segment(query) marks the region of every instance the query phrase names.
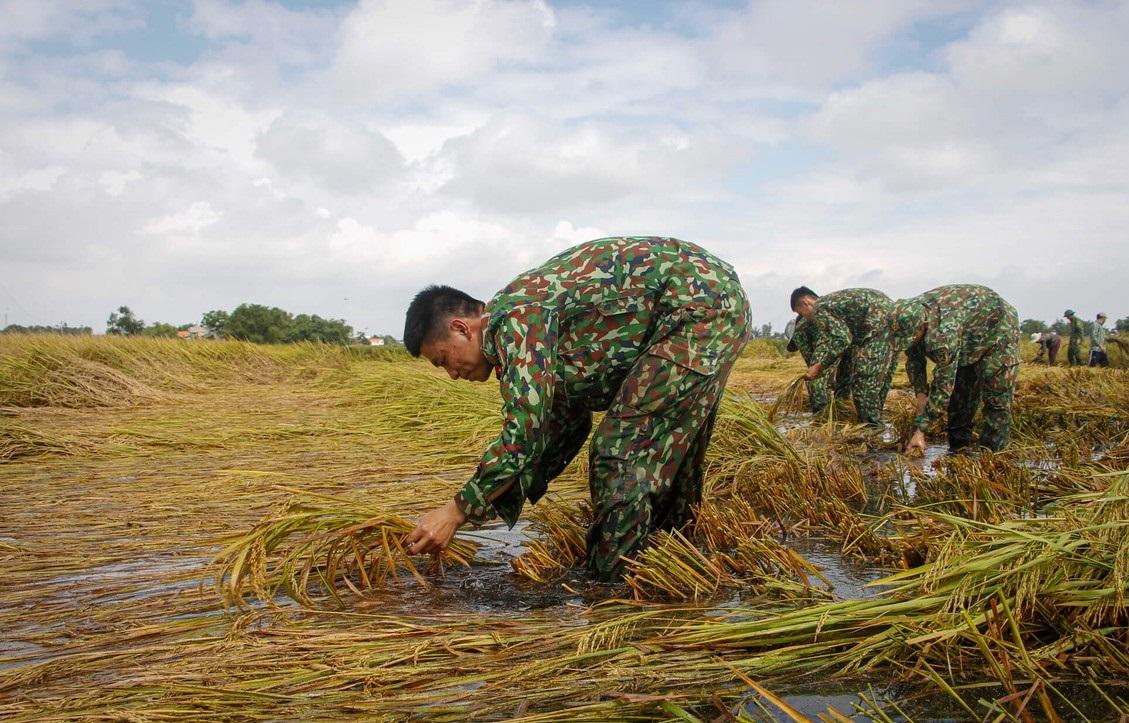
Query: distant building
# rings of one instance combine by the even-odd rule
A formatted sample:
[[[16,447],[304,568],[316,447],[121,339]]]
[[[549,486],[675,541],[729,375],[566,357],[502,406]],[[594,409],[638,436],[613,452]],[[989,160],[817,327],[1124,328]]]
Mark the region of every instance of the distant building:
[[[385,341],[382,336],[373,336],[368,339],[370,346],[385,346]]]
[[[184,330],[180,330],[176,333],[178,337],[184,339],[210,339],[215,337],[205,326],[193,325]]]

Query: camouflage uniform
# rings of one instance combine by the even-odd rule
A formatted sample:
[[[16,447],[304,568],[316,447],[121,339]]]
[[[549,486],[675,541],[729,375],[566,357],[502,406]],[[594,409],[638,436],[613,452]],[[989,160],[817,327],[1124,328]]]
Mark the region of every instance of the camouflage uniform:
[[[1096,366],[1109,367],[1107,352],[1105,351],[1107,332],[1099,319],[1092,323],[1089,336],[1090,344],[1090,349],[1089,366]]]
[[[487,303],[482,352],[495,366],[503,399],[503,431],[487,448],[475,473],[454,499],[471,522],[478,523],[499,515],[512,528],[526,499],[534,504],[582,446],[592,425],[592,412],[607,410],[590,444],[590,487],[595,517],[588,534],[588,566],[601,579],[614,579],[623,572],[622,556],[633,556],[652,530],[676,528],[691,520],[691,506],[700,501],[703,460],[725,381],[750,332],[746,296],[732,267],[695,245],[671,238],[617,236],[575,246],[518,277]]]
[[[828,380],[837,380],[834,368],[822,374],[814,380],[809,380],[805,382],[812,413],[817,415],[825,409],[830,400],[829,386],[835,388],[836,396],[840,396],[839,387],[832,381],[831,385]],[[805,363],[810,366],[813,362],[814,358],[813,354],[816,342],[816,326],[802,317],[797,317],[789,348],[794,347],[801,355]]]
[[[1007,445],[1010,431],[1011,409],[1020,361],[1018,319],[1017,311],[990,288],[976,285],[948,285],[934,289],[911,299],[898,301],[894,316],[894,330],[900,346],[906,348],[906,370],[915,391],[929,394],[925,412],[914,419],[915,428],[925,432],[934,418],[947,408],[949,445],[954,451],[970,444],[974,417],[982,398],[984,409],[979,442],[996,452]],[[923,322],[927,327],[924,339],[910,344],[910,339]],[[931,385],[926,380],[926,357],[935,364]]]
[[[816,329],[816,344],[813,353],[813,363],[821,363],[825,370],[838,361],[837,378],[853,398],[859,422],[875,425],[881,425],[881,415],[891,383],[895,356],[890,337],[890,323],[893,306],[887,295],[872,289],[854,288],[834,292],[818,298],[814,308],[812,322]]]
[[[1080,319],[1072,315],[1068,320],[1070,324],[1070,332],[1068,346],[1068,366],[1082,366],[1081,345],[1083,334],[1083,325]]]

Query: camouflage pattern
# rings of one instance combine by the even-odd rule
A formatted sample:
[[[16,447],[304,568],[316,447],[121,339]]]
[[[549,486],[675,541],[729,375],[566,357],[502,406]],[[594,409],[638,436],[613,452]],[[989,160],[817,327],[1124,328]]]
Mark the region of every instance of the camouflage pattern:
[[[1108,357],[1105,349],[1106,343],[1107,331],[1100,321],[1095,320],[1091,325],[1089,337],[1090,345],[1089,367],[1098,366],[1109,367]]]
[[[955,450],[971,444],[973,420],[981,401],[984,409],[979,443],[995,451],[1002,449],[1009,440],[1012,401],[1020,362],[1019,327],[1017,311],[990,288],[974,285],[947,285],[898,303],[895,315],[895,333],[901,338],[924,323],[927,327],[923,340],[909,345],[906,351],[906,370],[915,391],[929,394],[926,409],[914,419],[915,428],[924,432],[942,411],[947,411],[949,446]],[[926,358],[934,362],[932,384],[926,382]]]
[[[1101,323],[1096,321],[1091,324],[1089,338],[1091,350],[1097,348],[1102,349],[1106,346],[1107,331]]]
[[[652,530],[675,528],[689,521],[691,506],[700,499],[702,463],[725,381],[749,334],[748,303],[734,269],[697,246],[677,239],[652,237],[599,239],[573,247],[514,280],[487,303],[482,352],[495,366],[503,399],[502,432],[486,449],[476,472],[454,498],[470,521],[478,523],[499,515],[512,528],[526,499],[534,504],[582,446],[596,411],[606,411],[590,444],[590,483],[595,520],[588,534],[588,565],[595,574],[609,580],[622,574],[622,556],[634,555]]]
[[[805,384],[812,413],[817,415],[826,408],[830,400],[830,394],[829,387],[834,388],[839,397],[839,387],[834,383],[838,379],[835,368],[827,370],[816,379],[806,381]],[[791,342],[800,353],[805,363],[809,366],[814,363],[814,354],[817,338],[817,329],[815,325],[802,317],[797,317]]]
[[[1068,366],[1082,366],[1081,345],[1084,328],[1080,319],[1075,316],[1068,317],[1070,328],[1068,346]]]
[[[891,333],[892,301],[880,291],[863,288],[852,288],[834,292],[818,298],[815,305],[812,320],[817,340],[813,353],[813,363],[821,363],[825,369],[837,363],[837,381],[853,398],[859,422],[875,425],[881,425],[881,416],[893,376],[895,357]]]

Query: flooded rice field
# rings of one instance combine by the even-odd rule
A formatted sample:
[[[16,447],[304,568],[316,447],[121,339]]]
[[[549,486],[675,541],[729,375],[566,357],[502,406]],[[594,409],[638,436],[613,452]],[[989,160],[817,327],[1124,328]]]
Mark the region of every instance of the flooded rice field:
[[[468,567],[449,560],[441,570],[402,554],[389,534],[454,493],[495,431],[498,393],[487,385],[453,384],[407,358],[361,358],[319,347],[293,351],[218,343],[202,358],[163,362],[161,342],[107,341],[151,360],[128,369],[137,386],[83,396],[81,385],[67,383],[67,352],[114,362],[118,347],[52,351],[48,403],[4,402],[0,426],[0,715],[4,720],[363,719],[370,720],[1116,720],[1129,712],[1127,614],[1129,377],[1118,371],[1023,370],[1012,445],[1004,454],[949,453],[938,428],[922,458],[901,455],[912,402],[901,378],[890,398],[886,434],[868,434],[851,424],[848,409],[830,423],[793,408],[769,422],[766,409],[803,368],[796,359],[746,357],[735,371],[707,462],[706,493],[696,527],[656,537],[620,585],[595,585],[582,570],[587,490],[585,460],[578,459],[511,531],[497,523],[459,533],[470,552]],[[40,358],[19,347],[0,350],[24,364]]]

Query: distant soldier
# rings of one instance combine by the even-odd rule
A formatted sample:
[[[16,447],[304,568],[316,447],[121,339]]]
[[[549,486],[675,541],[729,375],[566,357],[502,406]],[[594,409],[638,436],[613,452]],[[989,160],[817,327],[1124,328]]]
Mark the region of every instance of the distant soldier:
[[[815,380],[836,364],[836,385],[848,390],[853,399],[859,421],[880,427],[882,414],[892,377],[894,352],[890,337],[890,317],[893,307],[889,298],[880,291],[864,288],[843,289],[820,297],[805,285],[792,291],[790,303],[793,310],[814,327],[815,343],[805,378]]]
[[[947,409],[949,446],[953,452],[971,444],[973,421],[981,400],[984,408],[979,442],[995,452],[1004,448],[1009,440],[1012,401],[1020,363],[1018,317],[1016,310],[990,288],[976,285],[946,285],[909,299],[899,300],[895,307],[893,329],[897,348],[906,350],[906,370],[917,395],[917,413],[914,420],[915,429],[906,447],[906,453],[925,448],[925,432],[936,417]],[[933,380],[927,384],[926,359],[934,361]]]
[[[1098,313],[1095,321],[1090,330],[1090,346],[1089,367],[1095,366],[1108,367],[1109,365],[1106,347],[1107,330],[1103,327],[1107,317],[1104,313]]]
[[[789,325],[793,327],[787,348],[791,352],[799,351],[805,363],[809,365],[812,363],[816,339],[815,326],[798,315]],[[814,379],[804,380],[812,414],[818,414],[825,409],[830,400],[829,383],[829,378],[835,378],[834,372],[821,375]]]
[[[1038,350],[1034,359],[1034,363],[1038,364],[1046,357],[1049,365],[1053,366],[1056,362],[1057,355],[1061,347],[1062,341],[1061,337],[1054,331],[1045,331],[1040,333],[1038,332],[1031,334],[1031,340],[1038,345]]]
[[[694,507],[701,502],[704,459],[726,380],[749,335],[750,316],[745,294],[733,268],[698,246],[671,237],[611,237],[580,244],[519,275],[485,304],[449,286],[432,286],[420,292],[408,307],[403,340],[408,352],[446,370],[452,378],[483,382],[496,375],[503,403],[500,433],[486,448],[474,474],[446,504],[422,516],[403,542],[413,554],[443,549],[462,524],[500,518],[512,528],[525,502],[535,503],[588,440],[595,412],[603,411],[589,444],[589,484],[595,518],[587,534],[587,564],[599,579],[617,579],[652,531],[677,529],[691,520]]]
[[[1081,348],[1081,344],[1083,336],[1083,324],[1075,315],[1074,310],[1068,309],[1063,313],[1070,326],[1068,345],[1068,366],[1082,366]]]

